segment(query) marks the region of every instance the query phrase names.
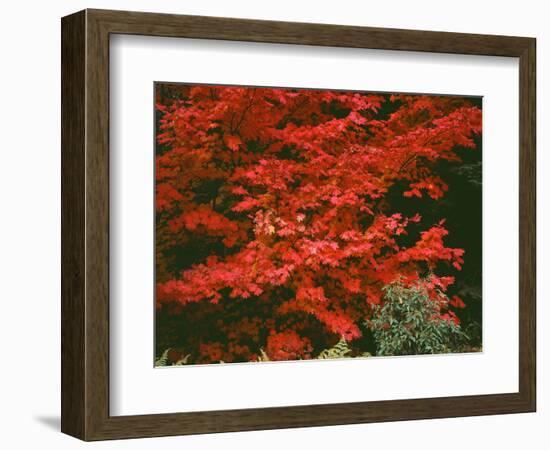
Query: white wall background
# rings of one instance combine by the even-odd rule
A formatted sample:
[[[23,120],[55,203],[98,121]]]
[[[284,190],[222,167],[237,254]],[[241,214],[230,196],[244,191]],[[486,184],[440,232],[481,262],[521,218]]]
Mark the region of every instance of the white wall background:
[[[4,2],[0,17],[1,48],[0,89],[0,198],[2,209],[0,225],[0,335],[2,358],[0,376],[0,444],[7,449],[43,447],[63,450],[81,448],[85,444],[59,433],[60,323],[60,17],[86,7],[119,9],[357,25],[531,36],[538,37],[538,178],[539,280],[538,324],[539,412],[532,414],[331,427],[95,443],[94,448],[197,448],[277,449],[283,447],[328,449],[345,445],[392,449],[406,446],[410,449],[519,448],[541,449],[549,446],[550,392],[545,382],[548,378],[550,358],[549,333],[543,326],[549,319],[545,298],[550,294],[550,283],[544,274],[550,269],[549,214],[542,206],[550,200],[550,177],[550,156],[542,150],[550,146],[550,133],[545,126],[550,118],[550,36],[544,2],[539,0],[497,1],[462,0],[456,2],[396,0],[389,2],[279,0],[271,2],[204,0],[199,1],[85,0],[20,1]]]

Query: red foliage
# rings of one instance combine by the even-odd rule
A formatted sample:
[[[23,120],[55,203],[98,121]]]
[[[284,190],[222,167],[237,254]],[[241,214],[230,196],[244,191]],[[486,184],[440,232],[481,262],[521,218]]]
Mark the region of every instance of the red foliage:
[[[289,330],[285,332],[271,334],[267,339],[266,352],[271,361],[289,360],[301,358],[307,359],[311,350],[312,350],[309,339],[301,337],[294,331]]]
[[[391,189],[400,188],[404,202],[413,197],[439,199],[447,192],[447,184],[433,172],[438,161],[460,162],[455,146],[474,148],[473,135],[481,132],[481,111],[466,100],[445,97],[396,95],[387,100],[384,96],[349,92],[234,87],[183,86],[177,101],[158,96],[159,131],[156,161],[157,265],[157,306],[167,305],[180,312],[190,304],[218,305],[218,333],[224,337],[213,343],[196,342],[197,361],[254,360],[262,347],[272,360],[306,358],[312,353],[311,334],[325,333],[329,340],[342,335],[349,342],[361,336],[359,324],[369,315],[370,306],[382,302],[382,287],[400,277],[410,284],[423,279],[429,292],[445,291],[454,277],[436,275],[441,263],[462,269],[464,250],[444,246],[447,233],[443,220],[438,223],[423,223],[419,214],[408,217],[393,211],[386,197]],[[260,304],[254,313],[244,308],[241,318],[233,309],[227,322],[223,312],[232,302],[247,300]],[[178,267],[177,254],[198,243],[202,249]],[[401,238],[408,234],[412,223],[421,232],[415,244],[404,246]],[[381,118],[378,110],[384,102],[392,102],[393,112]],[[465,304],[456,296],[451,305],[460,308]]]

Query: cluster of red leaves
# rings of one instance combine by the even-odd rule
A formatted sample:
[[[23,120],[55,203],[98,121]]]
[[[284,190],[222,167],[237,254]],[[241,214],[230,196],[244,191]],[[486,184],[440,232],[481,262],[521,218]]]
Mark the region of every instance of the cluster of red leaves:
[[[312,349],[309,339],[306,337],[301,337],[299,334],[292,330],[288,330],[280,333],[274,333],[268,336],[266,348],[266,352],[272,361],[292,360],[302,358],[307,360]]]
[[[404,185],[403,202],[411,197],[441,199],[447,190],[446,182],[433,172],[438,161],[460,162],[456,146],[475,148],[473,136],[481,132],[481,110],[463,99],[433,96],[384,96],[349,92],[206,86],[182,86],[178,99],[157,98],[160,118],[156,161],[157,263],[157,306],[176,305],[176,312],[190,304],[215,304],[253,298],[267,305],[254,317],[245,316],[224,327],[223,308],[218,330],[225,336],[217,342],[197,344],[198,360],[209,362],[238,359],[253,360],[263,348],[271,359],[307,358],[312,350],[308,335],[303,335],[295,317],[306,317],[319,323],[325,333],[351,341],[361,336],[359,324],[369,315],[370,306],[382,302],[382,287],[400,278],[406,283],[423,282],[430,293],[444,292],[454,281],[453,276],[437,276],[437,268],[442,262],[460,271],[464,250],[445,247],[445,223],[423,224],[421,215],[405,217],[400,213],[391,213],[386,196],[392,187]],[[184,269],[174,271],[174,250],[196,242],[213,251],[193,260]],[[412,223],[424,228],[415,244],[405,247],[399,243]],[[381,119],[378,110],[384,102],[392,102],[394,112]],[[456,296],[451,305],[460,308],[465,304]]]

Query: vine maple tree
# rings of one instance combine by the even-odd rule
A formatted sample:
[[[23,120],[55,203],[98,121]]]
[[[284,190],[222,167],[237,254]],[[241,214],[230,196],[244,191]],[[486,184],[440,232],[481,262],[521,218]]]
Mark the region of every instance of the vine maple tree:
[[[452,309],[466,306],[460,297],[444,295],[463,265],[464,249],[447,247],[445,217],[429,224],[420,213],[405,215],[389,198],[389,192],[398,191],[403,203],[419,199],[441,201],[449,188],[435,168],[442,161],[458,165],[461,161],[457,148],[477,149],[473,138],[481,133],[481,109],[465,98],[421,95],[389,95],[336,91],[212,86],[157,86],[156,219],[157,311],[184,317],[179,342],[195,363],[256,360],[262,350],[273,360],[308,359],[343,337],[351,346],[365,338],[362,323],[369,317],[373,306],[383,302],[383,287],[398,280],[407,285],[421,285],[438,305],[442,318],[459,322]]]

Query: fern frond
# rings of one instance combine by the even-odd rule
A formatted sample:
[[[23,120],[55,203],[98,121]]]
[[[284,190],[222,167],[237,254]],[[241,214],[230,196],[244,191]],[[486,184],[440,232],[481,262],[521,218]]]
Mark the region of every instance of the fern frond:
[[[157,367],[166,366],[170,365],[167,363],[169,362],[168,358],[168,354],[171,349],[172,348],[169,348],[165,350],[160,357],[155,360],[155,366]]]
[[[155,360],[155,366],[158,367],[171,366],[173,365],[178,366],[187,364],[191,354],[187,354],[182,358],[175,362],[170,362],[168,355],[171,349],[173,348],[167,348],[162,354],[160,357]]]
[[[191,354],[188,354],[182,358],[174,363],[172,364],[175,365],[183,365],[187,364],[189,357],[190,359]]]
[[[344,337],[341,337],[339,341],[336,345],[331,348],[322,350],[317,357],[317,359],[327,359],[342,358],[347,356],[351,351]]]
[[[257,359],[258,362],[264,362],[271,361],[269,357],[263,349],[260,349],[260,354]]]

